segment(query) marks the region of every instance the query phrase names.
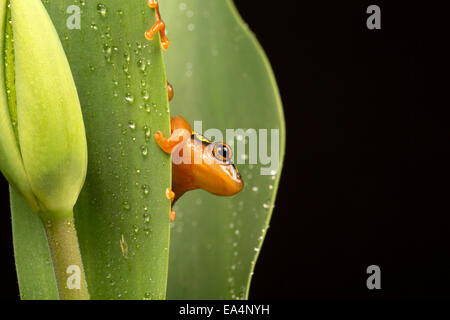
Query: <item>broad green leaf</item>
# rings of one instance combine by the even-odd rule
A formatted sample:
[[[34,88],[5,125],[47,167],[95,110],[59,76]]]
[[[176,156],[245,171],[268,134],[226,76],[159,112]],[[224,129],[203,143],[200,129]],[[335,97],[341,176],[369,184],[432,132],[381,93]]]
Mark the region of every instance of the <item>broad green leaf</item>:
[[[158,37],[150,43],[144,37],[144,33],[155,21],[154,11],[147,6],[147,1],[133,1],[111,0],[105,1],[43,0],[61,39],[73,73],[82,107],[88,142],[89,161],[87,179],[75,209],[77,231],[91,298],[96,299],[160,299],[165,298],[168,266],[169,228],[170,201],[165,196],[165,189],[170,186],[170,157],[164,154],[153,140],[152,134],[160,129],[165,135],[169,134],[169,114],[164,65]],[[43,281],[51,276],[47,274],[32,279],[31,273],[37,270],[26,270],[25,265],[35,265],[42,274],[49,269],[42,266],[49,257],[41,247],[42,256],[27,256],[26,247],[34,243],[42,244],[44,234],[40,232],[30,233],[29,237],[20,237],[23,232],[18,226],[28,224],[28,228],[40,230],[39,220],[26,217],[23,204],[16,196],[13,200],[13,214],[16,257],[21,265],[18,269],[21,295],[26,298],[50,298],[55,283]],[[81,22],[79,30],[76,23],[79,16]],[[34,282],[30,286],[20,279]]]
[[[223,130],[237,128],[270,129],[280,129],[280,166],[274,175],[260,175],[261,164],[238,165],[246,185],[243,191],[233,198],[217,197],[201,191],[193,191],[181,198],[175,207],[177,218],[172,230],[169,271],[168,299],[217,299],[246,298],[255,263],[267,230],[276,194],[284,151],[285,134],[283,113],[278,91],[269,63],[257,41],[240,18],[231,0],[171,0],[161,2],[161,11],[166,23],[172,45],[166,56],[168,79],[174,86],[175,96],[172,102],[172,115],[182,115],[193,124],[194,120],[202,120],[203,129],[216,128]]]

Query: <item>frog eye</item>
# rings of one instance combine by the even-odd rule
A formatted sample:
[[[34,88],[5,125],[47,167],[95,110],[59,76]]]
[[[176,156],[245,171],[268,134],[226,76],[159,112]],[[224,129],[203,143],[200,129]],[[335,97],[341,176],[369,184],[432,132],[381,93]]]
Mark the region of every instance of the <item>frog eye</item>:
[[[216,159],[220,161],[226,162],[230,162],[230,161],[232,158],[232,150],[227,144],[223,143],[215,143],[213,151],[213,154]]]

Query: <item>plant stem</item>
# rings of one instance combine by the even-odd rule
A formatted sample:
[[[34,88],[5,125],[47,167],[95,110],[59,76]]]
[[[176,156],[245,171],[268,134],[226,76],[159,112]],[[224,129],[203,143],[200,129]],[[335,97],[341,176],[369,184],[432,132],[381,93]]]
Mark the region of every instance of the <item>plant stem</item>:
[[[56,280],[59,293],[60,299],[65,300],[87,300],[89,297],[78,241],[74,223],[73,214],[63,218],[46,220],[44,223],[49,247],[51,253]]]

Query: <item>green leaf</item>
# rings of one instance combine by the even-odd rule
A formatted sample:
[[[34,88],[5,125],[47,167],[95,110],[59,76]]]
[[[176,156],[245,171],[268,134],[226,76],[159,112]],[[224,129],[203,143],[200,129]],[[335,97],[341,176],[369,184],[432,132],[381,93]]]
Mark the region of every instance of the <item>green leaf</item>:
[[[30,210],[23,197],[16,191],[10,187],[10,193],[14,242],[15,260],[20,288],[20,295],[23,300],[57,300],[59,297],[55,277],[53,270],[52,263],[46,238],[45,230],[39,217]]]
[[[223,0],[208,1],[200,0],[171,0],[161,2],[161,11],[166,23],[172,45],[166,56],[168,79],[175,88],[175,96],[172,102],[172,115],[183,115],[192,125],[194,120],[202,120],[203,130],[211,128],[225,129],[229,128],[280,129],[280,166],[277,174],[267,176],[260,173],[261,165],[238,165],[246,185],[243,192],[232,198],[217,197],[201,191],[193,191],[182,197],[174,208],[178,215],[172,233],[170,253],[168,299],[226,299],[247,297],[251,277],[259,251],[268,227],[279,180],[284,152],[285,138],[284,118],[279,93],[269,63],[257,41],[240,18],[231,1]]]
[[[165,191],[170,185],[170,157],[163,153],[153,140],[152,133],[160,129],[167,136],[170,128],[164,64],[158,36],[151,43],[144,38],[144,33],[155,21],[154,11],[148,7],[146,1],[109,0],[100,5],[97,1],[45,0],[44,3],[58,32],[71,67],[82,106],[88,142],[89,161],[87,179],[75,209],[76,226],[90,293],[91,299],[164,299],[166,291],[168,261],[170,201],[165,197]],[[41,273],[50,272],[42,264],[49,258],[42,252],[42,258],[35,255],[27,256],[26,247],[34,243],[42,243],[43,232],[30,233],[29,237],[22,237],[18,226],[28,223],[27,227],[36,230],[43,229],[38,220],[27,221],[21,199],[12,198],[16,257],[21,265],[18,269],[21,295],[26,298],[49,298],[55,283],[43,281],[50,278],[49,274],[32,279],[23,273],[25,265],[35,265]],[[67,24],[74,23],[77,12],[73,5],[81,8],[81,29],[69,29]]]

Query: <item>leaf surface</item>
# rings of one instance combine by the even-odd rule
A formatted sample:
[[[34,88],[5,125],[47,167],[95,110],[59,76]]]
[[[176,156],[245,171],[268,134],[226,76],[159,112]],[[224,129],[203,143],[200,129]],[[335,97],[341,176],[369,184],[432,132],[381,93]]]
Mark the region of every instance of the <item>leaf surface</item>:
[[[158,36],[151,43],[144,38],[144,31],[149,29],[155,20],[154,10],[149,8],[146,1],[132,1],[110,0],[100,3],[96,1],[44,0],[45,5],[59,34],[71,67],[82,106],[88,142],[89,161],[87,179],[75,209],[76,226],[90,293],[92,299],[164,299],[166,292],[168,263],[170,202],[164,194],[171,182],[170,157],[162,152],[151,137],[158,129],[168,136],[170,128],[168,103],[164,64]],[[41,265],[49,258],[42,249],[42,257],[30,256],[17,260],[20,265],[18,269],[21,293],[25,297],[46,299],[53,290],[54,283],[44,281],[50,274],[35,277],[33,285],[27,285],[20,279],[30,279],[32,270],[26,270],[25,265],[39,265],[39,272],[50,271]],[[23,231],[18,226],[27,223],[24,206],[17,197],[12,197],[16,257],[24,257],[29,243],[43,243],[43,232],[35,232],[26,237],[19,236]],[[40,220],[29,221],[28,228],[39,230]]]
[[[238,163],[246,158],[246,164],[237,164],[245,183],[244,191],[232,198],[219,197],[200,191],[193,191],[183,196],[175,206],[177,218],[172,230],[168,294],[168,299],[247,299],[251,276],[269,224],[278,185],[284,153],[285,133],[283,112],[277,86],[268,61],[262,49],[253,35],[239,16],[232,2],[227,0],[171,0],[161,2],[161,11],[166,23],[172,45],[166,56],[167,75],[175,90],[175,96],[172,102],[172,115],[183,115],[193,126],[195,121],[202,121],[203,133],[209,128],[221,129],[225,139],[227,129],[254,129],[258,136],[257,143],[248,143],[245,154],[237,152],[238,139],[232,140]],[[260,151],[261,141],[267,141],[259,129],[268,129],[268,143],[269,155],[277,149],[279,156],[279,165],[269,170],[270,175],[261,175],[261,168],[268,168],[269,164],[262,164],[260,155],[248,152],[250,144]],[[277,141],[276,147],[271,148],[270,141],[271,137]],[[272,129],[278,130],[279,137],[270,135]],[[242,140],[249,139],[241,135]]]

